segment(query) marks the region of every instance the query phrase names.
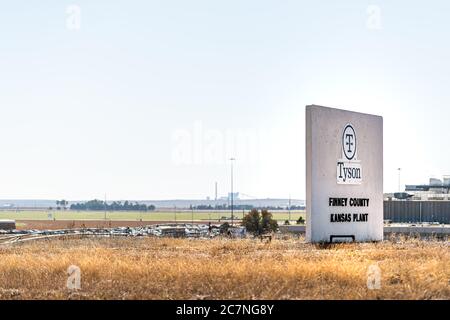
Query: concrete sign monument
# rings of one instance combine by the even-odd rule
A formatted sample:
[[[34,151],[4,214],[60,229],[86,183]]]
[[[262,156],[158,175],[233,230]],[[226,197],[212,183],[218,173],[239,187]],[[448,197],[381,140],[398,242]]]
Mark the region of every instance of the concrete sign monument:
[[[313,105],[306,107],[306,241],[311,242],[330,242],[351,240],[356,241],[381,241],[383,236],[383,117]]]

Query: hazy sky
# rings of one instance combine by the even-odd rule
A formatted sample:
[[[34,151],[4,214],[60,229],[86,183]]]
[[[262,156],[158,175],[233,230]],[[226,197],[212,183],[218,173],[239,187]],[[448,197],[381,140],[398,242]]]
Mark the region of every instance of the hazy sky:
[[[210,1],[98,1],[30,1],[16,0],[3,4],[0,13],[0,198],[53,198],[80,199],[103,198],[106,192],[108,199],[157,199],[213,197],[215,180],[221,196],[229,190],[229,156],[235,156],[235,190],[254,197],[305,197],[304,113],[306,104],[316,104],[382,115],[384,119],[384,192],[398,190],[398,167],[402,167],[402,183],[426,183],[429,177],[450,174],[450,58],[450,1],[282,1]]]

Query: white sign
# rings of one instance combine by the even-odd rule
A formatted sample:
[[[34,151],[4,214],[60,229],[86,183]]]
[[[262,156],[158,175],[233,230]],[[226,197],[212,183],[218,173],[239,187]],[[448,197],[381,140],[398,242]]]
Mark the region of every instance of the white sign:
[[[312,105],[306,107],[306,171],[307,189],[306,209],[307,213],[306,226],[306,240],[312,242],[359,241],[374,241],[383,240],[383,117]]]

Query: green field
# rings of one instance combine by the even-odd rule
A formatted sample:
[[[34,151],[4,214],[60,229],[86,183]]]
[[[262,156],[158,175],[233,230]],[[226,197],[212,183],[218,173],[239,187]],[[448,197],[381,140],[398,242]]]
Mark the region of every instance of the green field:
[[[188,210],[173,212],[175,211],[158,211],[150,212],[130,211],[106,211],[106,215],[104,211],[79,211],[67,210],[63,211],[51,210],[26,210],[20,211],[10,210],[0,211],[0,219],[29,220],[49,220],[49,213],[56,220],[102,220],[106,218],[107,220],[126,221],[138,220],[147,221],[189,221],[193,218],[194,221],[210,220],[218,220],[224,217],[230,218],[232,214],[228,211],[196,211],[192,212]],[[272,211],[275,220],[284,221],[289,217],[288,211]],[[301,216],[305,217],[305,211],[291,211],[291,221],[297,220]],[[236,219],[241,219],[246,212],[235,211],[234,215]]]

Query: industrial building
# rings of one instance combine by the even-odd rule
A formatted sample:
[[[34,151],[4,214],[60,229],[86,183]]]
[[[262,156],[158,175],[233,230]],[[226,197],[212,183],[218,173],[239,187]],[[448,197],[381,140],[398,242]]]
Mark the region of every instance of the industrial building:
[[[405,192],[390,193],[384,195],[384,219],[395,222],[420,223],[424,222],[450,224],[450,176],[444,176],[443,179],[430,178],[429,184],[405,185]]]
[[[405,200],[428,201],[450,201],[450,176],[447,175],[442,177],[444,179],[430,178],[429,180],[429,184],[405,185],[405,192],[387,193],[384,194],[384,200]]]
[[[420,200],[424,201],[431,200],[450,200],[450,176],[444,176],[442,180],[434,178],[430,178],[429,184],[419,185],[405,185],[405,191],[411,196],[411,200]]]

